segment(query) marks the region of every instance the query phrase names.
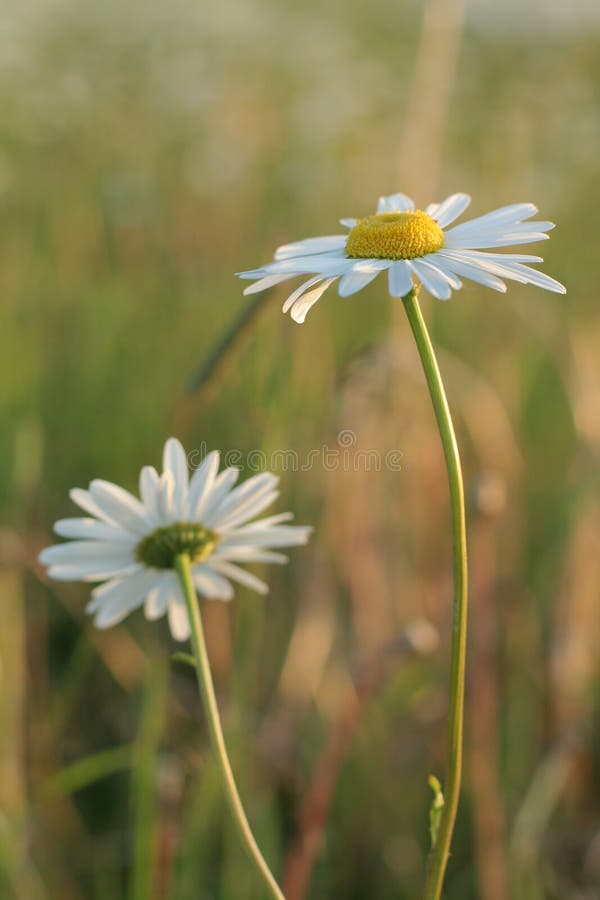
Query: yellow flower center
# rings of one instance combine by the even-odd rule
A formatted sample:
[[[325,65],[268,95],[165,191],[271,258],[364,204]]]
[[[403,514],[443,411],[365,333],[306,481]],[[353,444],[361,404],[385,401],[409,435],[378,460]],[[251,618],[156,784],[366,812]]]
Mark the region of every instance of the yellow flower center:
[[[355,258],[412,259],[440,250],[444,243],[444,233],[437,223],[428,215],[420,210],[413,211],[386,213],[378,213],[359,220],[349,233],[345,251],[348,257]]]
[[[160,527],[142,539],[136,547],[136,555],[138,560],[146,566],[161,569],[174,569],[177,555],[185,553],[189,556],[192,563],[198,563],[210,556],[214,549],[219,537],[212,531],[195,522],[175,522],[167,526]]]

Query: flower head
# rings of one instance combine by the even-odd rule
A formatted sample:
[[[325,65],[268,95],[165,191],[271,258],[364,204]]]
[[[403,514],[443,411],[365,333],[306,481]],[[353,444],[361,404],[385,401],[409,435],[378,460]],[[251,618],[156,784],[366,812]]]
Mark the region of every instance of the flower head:
[[[506,291],[505,279],[532,284],[550,291],[565,293],[564,285],[527,265],[544,261],[541,257],[521,254],[486,252],[482,250],[545,240],[554,223],[541,221],[525,221],[537,213],[537,208],[531,203],[512,204],[448,229],[470,204],[471,197],[460,192],[418,211],[409,196],[399,193],[379,199],[377,213],[362,219],[343,219],[339,221],[350,231],[346,234],[313,238],[278,247],[273,262],[254,270],[239,273],[240,278],[255,280],[243,293],[254,293],[300,275],[311,276],[284,301],[283,312],[289,311],[296,322],[302,323],[310,309],[330,285],[339,279],[338,293],[343,297],[352,295],[370,283],[381,271],[387,271],[390,295],[401,298],[410,292],[416,279],[433,296],[442,300],[450,299],[451,291],[463,287],[460,278],[466,278],[502,292]]]
[[[185,602],[175,570],[176,555],[186,553],[190,558],[195,589],[204,597],[228,600],[233,596],[232,580],[261,593],[267,593],[267,584],[236,564],[242,562],[286,562],[286,557],[273,549],[306,543],[311,528],[284,524],[293,517],[289,512],[250,522],[278,497],[278,477],[270,473],[259,473],[234,489],[240,471],[232,466],[219,473],[219,452],[210,452],[189,479],[186,455],[180,442],[171,437],[164,447],[162,475],[149,465],[141,470],[139,482],[140,500],[116,484],[101,480],[92,481],[87,491],[75,487],[69,495],[90,517],[61,519],[53,526],[57,534],[73,540],[44,549],[39,557],[53,579],[104,582],[94,588],[86,611],[95,614],[95,624],[104,629],[122,620],[129,612],[143,605],[147,619],[155,620],[166,613],[174,639],[186,640],[190,632]]]

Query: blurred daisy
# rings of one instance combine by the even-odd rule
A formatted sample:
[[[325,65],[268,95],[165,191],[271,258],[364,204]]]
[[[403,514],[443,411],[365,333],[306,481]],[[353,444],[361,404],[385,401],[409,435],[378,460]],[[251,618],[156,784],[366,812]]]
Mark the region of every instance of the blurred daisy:
[[[471,197],[459,192],[420,211],[408,196],[398,193],[379,199],[376,213],[365,218],[340,220],[350,233],[306,239],[279,247],[272,262],[254,270],[238,273],[241,278],[255,280],[243,293],[249,294],[264,290],[286,280],[302,275],[311,276],[287,298],[282,309],[302,324],[308,312],[329,286],[339,279],[338,292],[341,297],[350,296],[368,285],[380,272],[387,271],[389,291],[393,297],[403,297],[412,290],[415,280],[440,301],[448,299],[453,291],[462,287],[461,278],[466,278],[502,292],[506,291],[505,279],[531,284],[558,293],[566,293],[562,284],[527,265],[544,261],[538,256],[481,251],[512,245],[519,245],[546,239],[554,223],[541,221],[525,221],[537,213],[537,208],[531,203],[512,204],[448,229],[470,204]]]
[[[101,628],[110,627],[143,604],[146,617],[153,620],[167,614],[172,636],[179,641],[189,638],[190,628],[185,602],[174,566],[177,554],[186,553],[190,557],[194,587],[201,596],[226,600],[233,598],[233,580],[264,595],[268,585],[236,563],[270,562],[285,563],[286,557],[273,549],[307,543],[310,527],[285,525],[293,516],[285,513],[250,522],[278,497],[278,477],[270,473],[258,474],[234,489],[240,470],[230,467],[219,473],[219,452],[209,452],[190,480],[185,452],[180,442],[171,437],[164,447],[162,475],[149,465],[141,470],[139,482],[140,500],[116,484],[101,480],[92,481],[87,491],[75,487],[69,495],[90,517],[61,519],[53,526],[57,534],[73,541],[46,548],[39,557],[53,579],[105,582],[94,588],[86,611],[95,614],[95,624]]]

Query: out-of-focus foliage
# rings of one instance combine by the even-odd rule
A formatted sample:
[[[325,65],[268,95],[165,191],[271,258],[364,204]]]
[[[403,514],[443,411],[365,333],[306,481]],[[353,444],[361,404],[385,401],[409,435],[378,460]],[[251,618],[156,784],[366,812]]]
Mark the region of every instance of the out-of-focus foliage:
[[[250,451],[297,451],[299,466],[281,467],[283,506],[316,528],[313,542],[274,574],[266,600],[241,590],[232,606],[203,604],[227,736],[243,796],[265,854],[285,880],[288,899],[419,897],[428,842],[429,772],[443,776],[451,590],[449,521],[443,461],[430,405],[408,329],[381,279],[348,301],[329,291],[301,328],[282,316],[277,292],[208,395],[189,395],[185,384],[246,301],[232,273],[268,260],[278,242],[337,231],[337,218],[369,213],[378,194],[404,190],[423,204],[458,189],[472,193],[474,216],[506,203],[532,199],[559,226],[541,250],[547,271],[568,285],[566,299],[514,284],[505,297],[468,283],[447,305],[424,299],[460,434],[469,496],[472,592],[465,785],[446,891],[447,900],[591,900],[600,890],[599,680],[600,584],[598,465],[600,399],[598,281],[600,119],[598,115],[600,24],[593,4],[524,4],[450,3],[389,3],[292,3],[258,0],[165,3],[30,2],[3,13],[0,34],[0,498],[3,530],[0,535],[0,896],[8,898],[250,900],[262,896],[228,821],[192,675],[169,657],[174,648],[165,628],[134,615],[120,628],[97,634],[82,612],[89,590],[83,585],[48,584],[34,560],[56,518],[74,514],[67,488],[101,476],[133,487],[141,464],[156,463],[165,437],[173,432],[189,447],[237,450],[247,471]],[[437,632],[418,630],[420,654],[405,653],[402,630],[425,617]]]

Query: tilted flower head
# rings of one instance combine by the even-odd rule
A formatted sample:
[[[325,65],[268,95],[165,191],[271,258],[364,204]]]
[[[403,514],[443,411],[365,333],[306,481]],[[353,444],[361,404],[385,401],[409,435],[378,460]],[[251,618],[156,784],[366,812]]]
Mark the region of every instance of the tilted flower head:
[[[62,519],[53,526],[57,534],[74,540],[44,549],[39,557],[53,579],[105,582],[95,587],[87,611],[95,614],[95,624],[103,629],[119,622],[133,610],[144,605],[146,618],[153,620],[167,614],[173,638],[185,641],[191,633],[185,602],[174,567],[177,554],[187,552],[191,561],[193,583],[200,596],[228,600],[233,596],[232,580],[265,594],[268,585],[236,563],[268,562],[285,563],[286,557],[273,549],[307,543],[310,527],[285,525],[293,516],[287,512],[250,522],[278,497],[278,477],[270,473],[259,473],[234,489],[240,471],[232,466],[219,473],[219,452],[210,452],[189,479],[186,455],[180,442],[171,437],[164,447],[162,475],[149,465],[141,470],[139,484],[141,500],[115,484],[101,480],[92,481],[87,491],[75,487],[69,495],[91,517]]]
[[[339,279],[338,293],[342,297],[350,296],[365,287],[381,272],[387,270],[390,295],[401,298],[411,291],[415,279],[436,298],[444,300],[463,285],[460,278],[466,278],[502,292],[506,292],[505,278],[560,293],[566,292],[562,284],[527,265],[544,261],[539,256],[490,252],[482,250],[545,240],[554,223],[542,221],[525,222],[538,211],[532,203],[521,203],[504,207],[446,230],[467,208],[471,200],[467,194],[459,193],[419,210],[408,196],[398,193],[378,199],[377,213],[361,219],[347,218],[339,221],[350,230],[348,234],[312,238],[279,247],[272,262],[254,270],[238,273],[240,278],[256,280],[243,294],[255,293],[300,275],[311,275],[284,303],[283,312],[290,311],[295,322],[302,323],[310,309],[332,283]]]

